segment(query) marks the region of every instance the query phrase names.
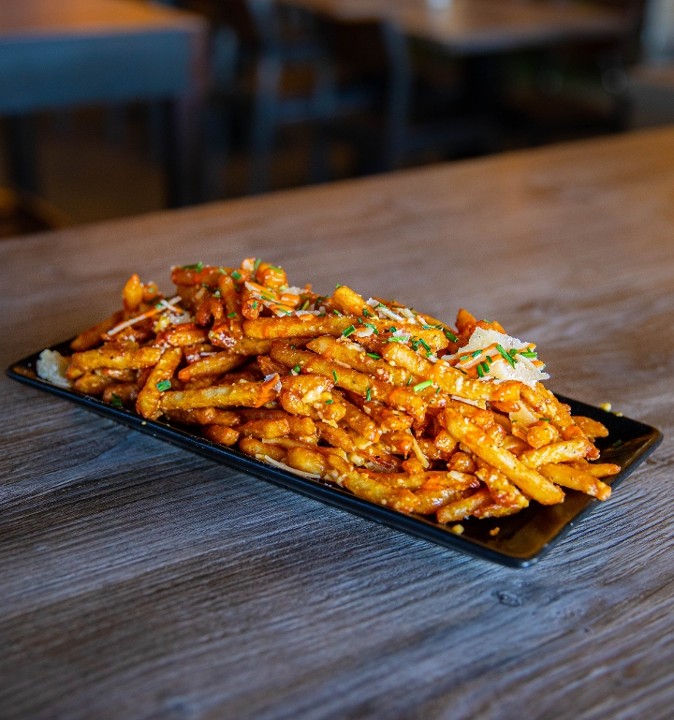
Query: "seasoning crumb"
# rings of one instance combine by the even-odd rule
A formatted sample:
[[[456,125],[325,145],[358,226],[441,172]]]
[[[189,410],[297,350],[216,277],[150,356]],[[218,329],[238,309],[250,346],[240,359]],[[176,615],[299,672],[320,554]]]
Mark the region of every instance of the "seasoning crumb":
[[[460,524],[455,524],[450,528],[452,532],[453,532],[458,535],[459,535],[463,534],[464,530],[464,526]]]
[[[497,527],[492,528],[489,532],[489,534],[493,537],[497,536],[498,535],[500,531],[500,527],[497,526]]]

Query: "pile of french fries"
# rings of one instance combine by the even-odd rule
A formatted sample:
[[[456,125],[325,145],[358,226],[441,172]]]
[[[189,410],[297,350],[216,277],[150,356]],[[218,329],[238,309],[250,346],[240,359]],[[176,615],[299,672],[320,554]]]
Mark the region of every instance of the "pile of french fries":
[[[605,500],[611,489],[604,479],[620,471],[619,466],[600,462],[595,440],[608,432],[597,420],[574,416],[542,383],[494,378],[489,371],[494,358],[483,355],[476,365],[460,353],[478,327],[504,332],[498,323],[477,320],[468,312],[460,309],[454,327],[395,302],[364,297],[342,284],[328,296],[317,295],[310,286],[289,287],[284,269],[250,257],[237,268],[193,265],[172,268],[173,296],[163,296],[155,283],[143,283],[135,273],[122,288],[123,308],[73,340],[65,374],[72,389],[136,411],[144,418],[190,427],[213,442],[233,447],[266,463],[346,489],[357,496],[404,513],[431,516],[442,524],[514,514],[534,502],[549,505],[563,502],[565,487]],[[531,345],[520,356],[499,346],[504,361],[514,365],[536,355]]]

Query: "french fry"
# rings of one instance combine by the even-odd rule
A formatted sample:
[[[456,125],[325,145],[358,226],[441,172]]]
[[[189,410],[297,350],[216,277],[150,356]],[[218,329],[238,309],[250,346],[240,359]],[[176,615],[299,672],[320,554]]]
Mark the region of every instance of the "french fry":
[[[278,376],[274,376],[269,380],[260,383],[252,382],[244,382],[228,385],[211,386],[199,389],[179,391],[170,391],[163,393],[161,400],[161,409],[166,410],[205,408],[212,407],[216,408],[245,407],[259,407],[275,399],[278,393],[275,386],[278,382]]]
[[[160,404],[162,394],[172,386],[172,378],[182,358],[182,351],[178,348],[167,348],[152,369],[143,388],[139,394],[136,403],[136,411],[146,419],[157,419],[161,414]]]
[[[224,351],[208,356],[204,357],[191,363],[178,372],[178,376],[181,381],[186,382],[196,377],[209,376],[217,376],[228,372],[238,367],[245,362],[246,357],[229,351]]]
[[[102,336],[109,330],[121,322],[124,316],[124,312],[119,310],[104,320],[79,334],[70,344],[71,351],[78,352],[92,349],[100,344]]]
[[[540,466],[539,470],[542,474],[557,485],[579,491],[597,498],[601,500],[605,500],[609,498],[611,494],[611,487],[592,474],[577,467],[573,467],[565,464],[559,464],[551,463]]]

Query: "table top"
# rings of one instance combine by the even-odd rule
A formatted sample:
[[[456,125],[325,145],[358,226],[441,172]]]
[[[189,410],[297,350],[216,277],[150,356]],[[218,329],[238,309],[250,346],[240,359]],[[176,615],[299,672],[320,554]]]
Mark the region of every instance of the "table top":
[[[207,23],[199,15],[156,5],[125,0],[76,0],[66,3],[56,0],[27,0],[0,4],[0,113],[22,113],[101,102],[109,103],[190,96],[202,93]]]
[[[386,17],[398,23],[411,36],[443,45],[449,51],[464,54],[510,51],[585,39],[612,38],[625,32],[625,18],[619,13],[579,2],[542,2],[535,0],[282,0],[288,3],[327,13],[342,19],[351,20],[367,17]]]
[[[391,297],[450,321],[460,306],[500,321],[510,333],[537,342],[555,391],[594,404],[610,402],[615,410],[663,430],[664,441],[636,472],[533,566],[517,570],[460,554],[265,482],[91,414],[82,408],[3,377],[0,468],[0,644],[0,706],[4,718],[334,718],[338,717],[513,718],[526,714],[539,718],[667,717],[674,697],[672,514],[674,326],[674,204],[674,127],[546,148],[86,226],[0,242],[0,278],[3,289],[0,357],[4,365],[72,335],[117,308],[123,283],[133,270],[169,289],[168,267],[198,261],[230,265],[251,255],[284,265],[291,281],[328,293],[338,282],[375,296]]]
[[[172,27],[196,26],[199,30],[201,22],[198,16],[150,2],[135,2],[128,0],[68,0],[67,4],[59,0],[23,0],[19,2],[0,3],[0,37],[1,41],[54,38],[60,36],[88,36],[101,34],[156,31]]]

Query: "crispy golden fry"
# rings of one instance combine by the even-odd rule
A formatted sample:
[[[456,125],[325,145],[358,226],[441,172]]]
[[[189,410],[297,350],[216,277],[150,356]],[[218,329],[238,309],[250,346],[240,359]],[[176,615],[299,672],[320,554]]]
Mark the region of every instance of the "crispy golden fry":
[[[545,446],[532,449],[524,452],[519,455],[520,461],[531,467],[536,468],[544,464],[566,462],[580,459],[586,456],[589,448],[589,443],[583,438],[576,438],[569,440],[556,442]]]
[[[276,385],[279,377],[275,376],[269,380],[259,383],[245,381],[229,385],[220,385],[191,390],[177,391],[169,391],[162,394],[161,405],[162,410],[189,409],[214,407],[215,408],[225,408],[241,406],[246,407],[259,407],[275,399],[277,395]]]
[[[270,317],[261,317],[244,321],[243,326],[244,333],[247,337],[262,339],[286,339],[302,337],[318,337],[322,335],[331,335],[337,337],[346,337],[356,341],[375,335],[395,337],[399,340],[406,336],[412,341],[423,342],[430,352],[437,352],[448,346],[448,340],[440,329],[427,328],[407,322],[398,322],[394,324],[390,321],[372,318],[365,319],[348,315],[328,315],[324,316],[304,315],[296,316]],[[400,337],[393,334],[398,333]]]
[[[95,348],[101,341],[102,336],[123,320],[124,314],[123,310],[119,310],[106,319],[81,333],[71,342],[70,347],[74,352],[79,352]]]
[[[234,428],[222,425],[206,425],[203,429],[204,435],[209,439],[226,446],[232,446],[238,442],[240,435],[238,430]]]
[[[569,463],[571,466],[576,467],[599,478],[608,477],[618,474],[622,468],[619,465],[611,463],[588,462],[583,460],[584,461],[574,461]]]
[[[71,379],[77,378],[86,372],[99,369],[137,369],[153,367],[159,360],[163,352],[161,347],[145,347],[137,349],[125,350],[110,346],[75,353],[71,358],[71,362],[67,376]]]
[[[485,487],[463,498],[452,501],[438,509],[437,514],[437,519],[439,523],[444,524],[460,521],[474,514],[481,509],[493,504],[493,501],[489,490]]]
[[[317,428],[310,418],[287,415],[283,417],[251,420],[241,425],[239,429],[242,435],[256,437],[260,439],[273,439],[281,437],[295,437],[315,441],[317,437]]]
[[[543,475],[553,482],[564,487],[580,491],[588,495],[604,500],[611,496],[611,488],[601,480],[590,473],[577,467],[569,466],[571,465],[549,463],[541,466],[539,470]]]
[[[221,425],[233,427],[241,424],[241,417],[240,413],[234,411],[218,409],[211,407],[186,410],[164,410],[164,414],[168,420],[187,425]]]
[[[479,320],[463,308],[457,313],[456,328],[390,300],[367,299],[348,286],[340,285],[328,296],[289,286],[283,268],[248,257],[236,268],[196,265],[172,268],[175,296],[165,300],[154,283],[144,284],[134,273],[122,288],[122,309],[73,340],[65,376],[75,390],[100,397],[114,406],[135,409],[140,416],[192,427],[208,439],[284,469],[339,486],[361,498],[401,512],[426,515],[444,524],[514,514],[535,501],[547,505],[563,502],[565,488],[606,500],[611,488],[603,479],[619,472],[620,466],[600,462],[594,439],[607,436],[605,425],[588,417],[571,417],[570,409],[540,383],[490,375],[490,362],[515,365],[527,357],[541,367],[531,343],[525,351],[493,344],[502,357],[490,358],[472,344],[462,351],[477,328],[506,334],[498,323]],[[467,358],[481,363],[479,368],[465,364]]]
[[[182,360],[182,351],[178,348],[167,348],[152,369],[143,388],[139,394],[136,404],[136,409],[139,414],[148,419],[157,419],[161,414],[160,404],[162,393],[171,388],[173,376]]]
[[[208,356],[204,357],[191,363],[178,372],[178,376],[180,380],[186,382],[196,377],[211,376],[217,376],[226,373],[243,364],[246,358],[244,356],[228,351],[224,351]]]
[[[81,393],[89,395],[98,396],[102,395],[109,386],[113,383],[113,379],[104,374],[96,372],[86,372],[73,381],[72,385],[75,390]]]
[[[598,421],[588,417],[582,416],[574,416],[573,420],[587,437],[593,439],[608,436],[608,430],[603,424]]]
[[[158,336],[158,340],[163,343],[177,347],[183,347],[208,342],[208,332],[203,328],[199,327],[194,323],[184,323],[171,326]]]

